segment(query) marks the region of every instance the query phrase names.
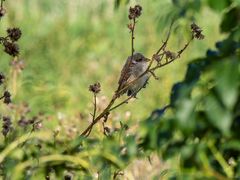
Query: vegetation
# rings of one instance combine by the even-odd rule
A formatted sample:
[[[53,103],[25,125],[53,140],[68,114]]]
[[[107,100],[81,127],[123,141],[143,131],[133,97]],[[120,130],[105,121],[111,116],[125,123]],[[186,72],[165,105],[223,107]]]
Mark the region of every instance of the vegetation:
[[[2,46],[0,84],[2,91],[0,111],[1,115],[2,135],[0,139],[0,178],[5,179],[117,179],[131,178],[168,179],[174,178],[191,179],[231,179],[240,177],[240,143],[239,139],[240,119],[240,22],[239,17],[240,1],[230,0],[160,1],[138,1],[143,8],[135,28],[135,18],[127,14],[129,6],[135,7],[136,3],[123,0],[116,0],[114,3],[106,0],[98,1],[53,1],[22,0],[16,1],[1,1],[0,15],[1,19],[1,35],[0,42]],[[121,97],[117,100],[123,103],[110,114],[106,108],[115,92],[120,71],[125,59],[135,50],[142,52],[152,58],[151,62],[158,64],[157,60],[165,60],[172,63],[156,72],[152,72],[153,77],[160,77],[158,81],[151,79],[147,88],[139,92],[138,99],[132,100]],[[154,158],[161,159],[155,174],[146,174],[142,177],[135,176],[129,166],[138,166],[135,160],[144,159],[144,166],[150,163],[154,167]],[[97,119],[102,112],[106,113],[93,124],[95,128],[82,135],[86,127]],[[89,114],[92,110],[91,95],[88,91],[88,86],[93,95],[94,104],[93,115]],[[203,39],[202,30],[206,38],[202,41],[191,42],[192,38]],[[161,47],[159,52],[161,56],[152,56]],[[169,26],[175,17],[174,23],[169,30]],[[129,19],[133,23],[127,26]],[[189,39],[191,44],[187,43],[185,39]],[[93,82],[101,82],[92,85]],[[102,121],[103,117],[107,122]]]

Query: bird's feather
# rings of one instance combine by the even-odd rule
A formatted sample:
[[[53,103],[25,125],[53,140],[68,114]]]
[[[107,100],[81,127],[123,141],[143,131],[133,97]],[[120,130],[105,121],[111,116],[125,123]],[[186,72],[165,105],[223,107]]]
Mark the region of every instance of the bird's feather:
[[[121,72],[120,78],[118,82],[119,86],[118,87],[118,91],[124,88],[124,87],[129,81],[128,82],[130,75],[131,77],[131,68],[133,65],[132,59],[131,58],[133,57],[129,56]],[[124,90],[121,94],[124,94],[127,90],[128,89]]]
[[[125,64],[122,69],[119,81],[118,82],[118,86],[119,84],[117,91],[119,96],[125,94],[129,89],[132,93],[129,92],[128,94],[131,94],[137,91],[144,85],[148,78],[148,75],[146,75],[135,82],[127,87],[126,89],[126,87],[129,83],[133,81],[137,78],[146,70],[147,66],[146,58],[140,53],[134,53],[134,55],[128,57]]]

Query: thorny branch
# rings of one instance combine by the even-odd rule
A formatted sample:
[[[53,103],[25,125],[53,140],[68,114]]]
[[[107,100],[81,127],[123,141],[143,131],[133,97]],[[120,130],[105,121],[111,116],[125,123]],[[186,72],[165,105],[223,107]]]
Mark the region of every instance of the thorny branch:
[[[106,123],[108,116],[110,112],[123,105],[129,102],[130,99],[134,98],[134,96],[131,96],[127,98],[118,104],[114,106],[113,106],[115,102],[121,94],[124,91],[129,88],[129,86],[136,82],[136,81],[142,77],[147,74],[149,74],[156,78],[154,71],[167,65],[171,63],[177,59],[180,58],[181,54],[185,51],[193,39],[198,39],[200,40],[204,38],[201,28],[194,23],[191,24],[192,35],[191,39],[187,42],[183,48],[176,53],[166,50],[169,38],[170,38],[172,27],[174,23],[174,19],[171,23],[166,39],[162,44],[162,45],[152,57],[149,63],[148,69],[137,78],[127,84],[122,88],[117,90],[110,101],[106,108],[97,116],[95,118],[96,112],[96,103],[94,103],[94,111],[92,123],[81,133],[81,136],[87,137],[89,136],[94,125],[98,122],[103,118]],[[136,18],[138,18],[141,14],[142,7],[138,5],[137,4],[134,8],[130,7],[129,12],[129,19],[133,21],[128,26],[129,30],[130,28],[131,36],[131,54],[133,57],[134,51],[134,33],[136,22]],[[96,84],[90,86],[90,91],[94,92],[94,96],[96,96],[96,93],[94,88],[91,89],[91,87],[96,86]],[[100,84],[98,82],[99,86],[98,89],[100,92]],[[165,61],[163,62],[164,57]]]

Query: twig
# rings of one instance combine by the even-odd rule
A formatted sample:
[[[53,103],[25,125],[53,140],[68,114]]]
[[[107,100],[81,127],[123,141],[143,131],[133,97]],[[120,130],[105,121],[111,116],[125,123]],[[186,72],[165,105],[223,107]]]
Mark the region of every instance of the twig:
[[[96,93],[94,93],[94,108],[92,120],[94,120],[95,119],[97,106],[96,99]]]
[[[124,104],[128,103],[128,101],[134,97],[142,88],[139,89],[139,90],[134,93],[134,94],[130,96],[126,99],[124,100],[120,103],[110,109],[109,108],[109,112],[115,109]]]
[[[161,51],[162,49],[163,51],[166,46],[171,34],[172,27],[175,21],[175,19],[173,19],[170,25],[169,31],[168,32],[166,40],[164,41],[162,45],[158,50],[156,53],[158,55]]]
[[[124,174],[121,170],[117,170],[115,173],[114,171],[113,180],[117,179],[117,176],[123,176]]]
[[[178,55],[177,55],[180,59],[180,56],[189,45],[190,43],[194,38],[193,34],[191,38],[179,52],[178,50]]]
[[[131,57],[132,59],[135,50],[134,47],[134,41],[135,37],[134,36],[134,32],[135,28],[136,20],[137,19],[133,18],[133,22],[131,32]]]
[[[161,68],[171,63],[177,59],[180,58],[181,54],[185,51],[191,42],[194,38],[193,35],[191,38],[185,45],[180,51],[179,49],[177,56],[175,58],[171,59],[170,60],[165,62],[166,63],[159,64],[156,66],[148,70],[151,72],[155,71],[156,69]]]
[[[90,133],[88,132],[91,131],[92,127],[102,118],[109,112],[109,110],[112,106],[117,98],[118,97],[114,95],[107,107],[105,108],[101,114],[97,116],[94,120],[84,131],[84,132],[81,133],[81,137],[82,136],[88,137]]]
[[[159,79],[155,73],[153,72],[155,71],[149,71],[155,79],[155,80],[159,80]]]
[[[93,123],[95,119],[97,106],[96,101],[96,93],[93,93],[94,97],[94,101],[93,105],[94,103],[94,108],[92,116],[92,123]],[[92,129],[91,128],[87,134],[88,137],[90,134]]]
[[[152,57],[152,58],[146,71],[148,71],[151,67],[154,60],[154,55],[157,56],[158,56],[161,51],[164,50],[167,44],[171,34],[172,27],[174,23],[175,20],[172,20],[169,30],[167,36],[166,40],[164,41],[162,45]],[[160,61],[161,61],[164,55],[164,53],[163,53],[160,59]]]

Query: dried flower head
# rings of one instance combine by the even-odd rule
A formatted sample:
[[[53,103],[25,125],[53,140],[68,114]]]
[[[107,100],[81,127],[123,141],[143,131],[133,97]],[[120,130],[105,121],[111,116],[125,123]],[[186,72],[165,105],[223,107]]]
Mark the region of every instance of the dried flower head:
[[[73,175],[69,174],[68,174],[64,176],[64,180],[72,180],[73,179]]]
[[[171,60],[176,59],[177,55],[176,57],[176,53],[169,51],[165,51],[166,58],[167,60],[170,59]]]
[[[19,40],[22,34],[21,30],[18,28],[10,28],[8,29],[7,30],[8,36],[12,41],[16,41]]]
[[[2,134],[6,137],[8,133],[11,129],[12,127],[11,128],[12,123],[10,117],[4,116],[3,119],[2,130]]]
[[[15,55],[16,57],[19,53],[19,47],[16,43],[8,42],[10,41],[5,41],[3,44],[5,48],[4,51],[8,54],[14,57]]]
[[[101,90],[101,86],[99,82],[96,83],[89,86],[89,91],[92,92],[96,94],[100,92]]]
[[[158,54],[154,54],[152,58],[158,62],[160,62],[161,58],[160,60],[160,55]]]
[[[9,91],[4,91],[3,98],[4,96],[4,101],[2,101],[6,104],[12,103],[11,102],[11,95]]]
[[[4,97],[11,97],[11,95],[9,91],[4,91]]]
[[[17,122],[20,127],[25,127],[29,125],[29,121],[24,117],[22,116],[18,122]]]
[[[135,7],[134,8],[130,7],[129,10],[129,14],[128,18],[131,20],[132,19],[138,18],[141,14],[142,8],[140,5],[135,5]]]
[[[202,30],[197,24],[193,23],[191,24],[191,28],[193,35],[193,37],[200,40],[204,39],[204,35],[202,34]]]
[[[4,82],[5,78],[4,74],[2,73],[0,73],[0,85]]]

